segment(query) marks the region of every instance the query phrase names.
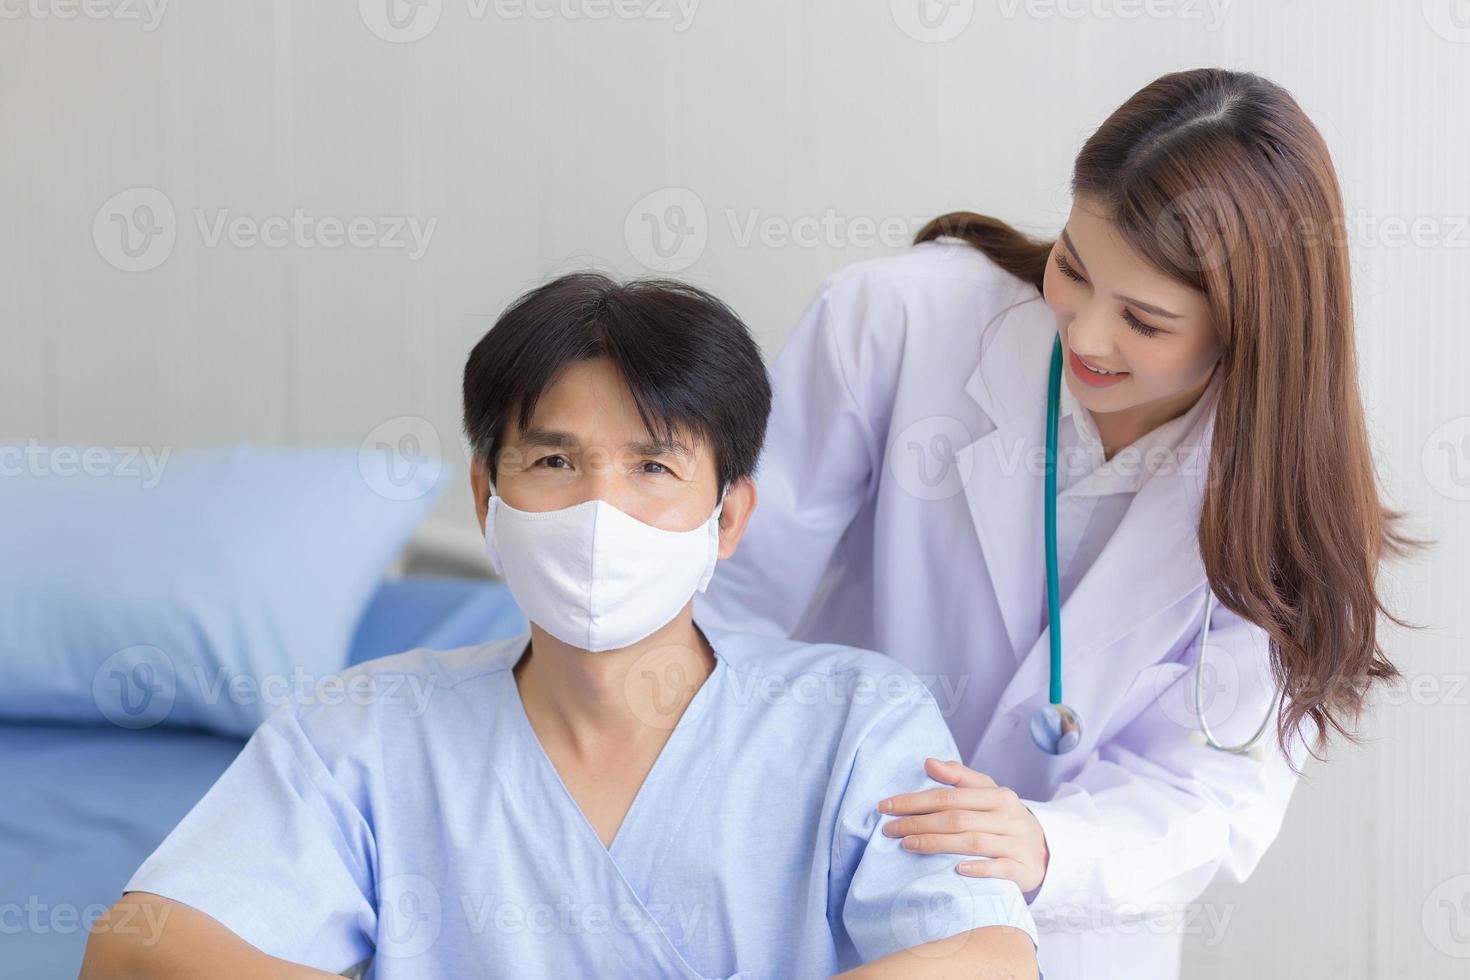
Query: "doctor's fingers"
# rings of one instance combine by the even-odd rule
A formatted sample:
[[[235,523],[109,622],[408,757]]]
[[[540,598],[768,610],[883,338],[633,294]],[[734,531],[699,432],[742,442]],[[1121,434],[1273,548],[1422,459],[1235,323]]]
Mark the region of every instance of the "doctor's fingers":
[[[1020,799],[1017,793],[1008,787],[964,787],[956,786],[897,795],[881,801],[878,805],[879,812],[897,814],[913,814],[932,813],[947,810],[1001,811],[1019,811]]]
[[[1021,864],[1023,841],[1014,836],[973,831],[951,834],[919,834],[906,836],[900,845],[906,850],[917,853],[941,853],[983,857],[1013,859],[1017,865]]]
[[[972,877],[1005,878],[1015,881],[1020,885],[1026,876],[1026,869],[1020,862],[1007,858],[998,858],[989,860],[960,862],[956,867],[958,873]],[[1024,887],[1023,891],[1030,891],[1031,887]]]
[[[883,826],[882,831],[888,837],[907,837],[927,834],[944,835],[981,834],[1024,838],[1026,829],[1022,820],[1009,814],[963,810],[946,810],[940,812],[910,816],[890,821]]]
[[[997,787],[996,782],[986,774],[977,771],[956,760],[941,760],[930,757],[925,760],[925,770],[930,776],[938,781],[961,787]]]

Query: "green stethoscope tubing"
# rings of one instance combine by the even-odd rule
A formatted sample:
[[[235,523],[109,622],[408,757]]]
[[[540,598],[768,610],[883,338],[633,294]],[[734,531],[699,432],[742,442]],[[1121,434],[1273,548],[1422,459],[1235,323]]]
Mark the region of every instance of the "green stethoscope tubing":
[[[1063,357],[1061,338],[1059,333],[1054,340],[1049,376],[1045,463],[1044,523],[1050,656],[1049,702],[1055,705],[1061,704],[1061,655],[1059,580],[1057,533],[1057,451]]]
[[[1060,394],[1064,354],[1059,333],[1054,340],[1049,376],[1045,452],[1045,473],[1044,528],[1050,668],[1048,701],[1051,707],[1060,709],[1055,718],[1069,720],[1072,725],[1081,729],[1076,713],[1062,705],[1060,599],[1057,535],[1057,494],[1056,487]],[[1200,740],[1210,747],[1229,754],[1262,757],[1259,746],[1271,719],[1278,713],[1283,694],[1282,686],[1277,684],[1272,704],[1251,738],[1237,745],[1225,745],[1218,741],[1206,720],[1203,702],[1202,682],[1214,595],[1207,585],[1205,610],[1194,683],[1194,705]],[[1075,746],[1080,731],[1075,732],[1070,742],[1043,745],[1043,730],[1033,724],[1033,737],[1044,750],[1057,755]]]

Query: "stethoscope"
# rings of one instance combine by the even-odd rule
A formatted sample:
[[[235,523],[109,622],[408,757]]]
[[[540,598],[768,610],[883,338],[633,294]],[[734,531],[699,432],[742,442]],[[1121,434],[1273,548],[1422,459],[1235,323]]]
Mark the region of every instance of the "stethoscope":
[[[1060,755],[1073,750],[1081,742],[1081,722],[1077,713],[1062,702],[1061,661],[1060,599],[1056,520],[1057,496],[1056,485],[1058,436],[1063,357],[1061,337],[1059,333],[1054,341],[1048,388],[1045,484],[1045,554],[1050,656],[1049,701],[1034,713],[1030,725],[1033,741],[1045,754]],[[1266,751],[1261,741],[1279,708],[1282,692],[1278,683],[1272,706],[1250,739],[1238,745],[1224,745],[1217,740],[1206,721],[1203,703],[1203,679],[1207,642],[1214,602],[1213,592],[1206,588],[1206,603],[1193,688],[1193,707],[1200,729],[1189,733],[1192,744],[1202,744],[1226,753],[1263,759]]]

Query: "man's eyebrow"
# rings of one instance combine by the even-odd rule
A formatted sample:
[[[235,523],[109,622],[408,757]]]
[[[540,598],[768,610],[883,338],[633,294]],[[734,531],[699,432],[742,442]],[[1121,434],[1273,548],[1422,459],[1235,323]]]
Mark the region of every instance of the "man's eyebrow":
[[[519,435],[518,444],[527,447],[539,447],[561,449],[574,448],[580,444],[574,436],[566,432],[536,428],[528,428]],[[666,441],[654,439],[629,442],[625,448],[638,455],[674,455],[691,458],[692,452],[688,446],[678,440]]]
[[[562,448],[571,448],[578,444],[576,439],[568,433],[537,428],[531,428],[523,431],[518,438],[518,444],[529,447]]]
[[[1172,319],[1182,318],[1180,314],[1173,313],[1157,306],[1114,293],[1114,297],[1124,301],[1152,314]],[[1086,273],[1085,264],[1065,228],[1063,228],[1060,236],[1084,273]]]
[[[643,455],[675,455],[685,457],[692,457],[692,451],[682,443],[676,440],[670,441],[648,440],[646,441],[637,441],[627,444],[627,448],[636,454]]]

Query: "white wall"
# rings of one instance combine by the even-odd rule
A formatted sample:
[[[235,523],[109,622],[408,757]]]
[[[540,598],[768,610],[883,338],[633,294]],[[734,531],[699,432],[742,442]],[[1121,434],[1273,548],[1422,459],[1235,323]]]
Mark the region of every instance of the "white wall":
[[[916,223],[954,207],[985,211],[1043,233],[1065,220],[1070,162],[1085,136],[1130,93],[1162,72],[1210,64],[1257,70],[1288,86],[1328,137],[1354,221],[1363,380],[1386,487],[1440,545],[1427,563],[1393,573],[1390,585],[1406,615],[1435,628],[1391,638],[1391,653],[1420,687],[1369,720],[1370,741],[1308,771],[1277,845],[1248,884],[1213,888],[1189,944],[1186,975],[1198,978],[1470,976],[1470,690],[1462,646],[1470,485],[1470,402],[1463,303],[1469,278],[1470,30],[1450,18],[1465,0],[1149,0],[952,0],[947,42],[916,40],[915,0],[859,4],[816,0],[618,0],[633,15],[594,19],[585,8],[510,0],[424,0],[412,28],[433,28],[403,44],[384,17],[388,0],[147,4],[138,0],[0,0],[0,436],[178,447],[233,441],[358,445],[380,424],[392,438],[422,416],[464,474],[456,414],[462,358],[507,300],[548,274],[586,264],[637,274],[651,258],[643,218],[692,201],[706,213],[697,260],[676,272],[730,299],[774,355],[823,273],[891,247],[852,240],[853,221]],[[425,255],[374,247],[238,246],[206,236],[221,210],[257,221],[299,210],[313,219],[406,216],[433,228]],[[111,214],[133,215],[140,187],[157,189],[174,212],[172,251],[158,237],[130,273]],[[741,238],[749,220],[830,219],[812,246]],[[456,485],[437,515],[463,541],[470,526],[469,493]],[[1418,243],[1393,240],[1380,222],[1427,221]]]

